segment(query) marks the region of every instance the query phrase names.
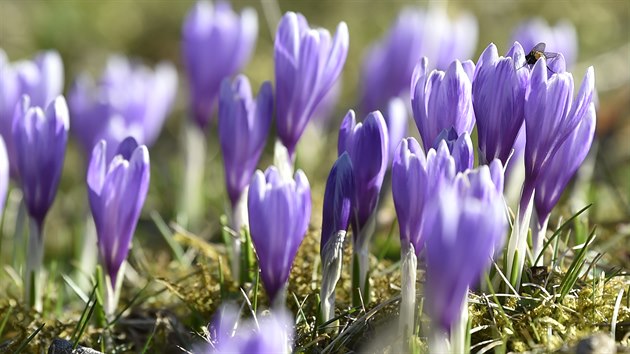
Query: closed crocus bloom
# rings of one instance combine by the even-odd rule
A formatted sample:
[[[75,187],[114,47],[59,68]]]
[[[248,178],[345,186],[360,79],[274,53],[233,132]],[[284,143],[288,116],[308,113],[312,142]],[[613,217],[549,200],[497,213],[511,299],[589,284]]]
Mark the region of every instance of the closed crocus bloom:
[[[578,50],[577,32],[574,25],[567,20],[561,20],[557,22],[555,26],[551,26],[545,19],[539,17],[535,17],[526,20],[516,27],[512,35],[512,42],[517,41],[522,45],[525,51],[529,51],[540,42],[546,43],[546,51],[559,53],[563,54],[567,64],[570,68],[576,62]]]
[[[274,46],[274,65],[275,69],[277,130],[279,138],[291,157],[294,155],[296,145],[312,115],[324,97],[339,77],[347,56],[349,41],[348,29],[345,23],[341,21],[333,38],[326,29],[311,29],[304,15],[288,12],[281,19],[276,35]]]
[[[3,139],[0,135],[0,218],[2,218],[3,213],[6,199],[8,191],[9,181],[9,161],[5,144]]]
[[[222,305],[209,327],[210,337],[210,343],[199,346],[192,351],[196,354],[287,354],[292,353],[294,331],[292,316],[284,309],[276,309],[272,312],[263,316],[258,315],[256,319],[242,320],[238,309],[235,305]]]
[[[389,153],[388,160],[388,166],[390,166],[394,156],[396,149],[400,143],[407,134],[408,120],[408,113],[407,108],[404,102],[401,98],[393,98],[388,102],[387,109],[383,117],[384,117],[388,130],[388,136],[389,144],[388,149]]]
[[[458,135],[464,132],[471,132],[475,122],[471,96],[471,80],[475,65],[470,61],[461,63],[457,60],[452,62],[445,72],[435,70],[428,72],[427,68],[428,62],[425,56],[417,65],[412,76],[411,86],[412,108],[416,124],[420,133],[425,150],[430,149],[441,131],[453,127]]]
[[[29,96],[23,96],[13,127],[13,139],[22,189],[26,206],[30,216],[36,221],[39,228],[43,225],[44,219],[55,198],[63,166],[69,127],[69,115],[65,99],[61,96],[52,101],[44,110],[40,107],[30,105]]]
[[[472,98],[478,133],[480,156],[483,165],[497,157],[505,164],[509,157],[519,131],[524,121],[524,108],[525,96],[529,75],[529,70],[522,68],[525,64],[525,54],[519,42],[514,44],[505,57],[499,56],[495,44],[490,44],[481,55],[477,63],[472,88]]]
[[[369,244],[374,232],[376,224],[376,209],[384,177],[388,164],[388,131],[384,119],[379,111],[371,112],[362,123],[356,123],[354,111],[349,110],[341,125],[338,141],[338,155],[347,150],[352,162],[355,181],[355,191],[351,224],[353,229],[354,257],[353,263],[359,267],[358,272],[353,271],[353,290],[359,288],[365,302],[369,301],[369,293],[366,293],[367,285],[367,276],[369,265]],[[357,292],[353,297],[354,304],[361,302]]]
[[[481,274],[490,266],[494,251],[502,245],[507,227],[507,219],[503,202],[502,194],[494,183],[489,166],[482,166],[477,170],[458,175],[452,184],[445,184],[443,188],[427,206],[423,233],[427,235],[426,246],[427,267],[426,296],[427,304],[426,308],[434,324],[444,333],[451,333],[462,319],[462,313],[466,313],[467,293],[469,287],[479,280]],[[459,343],[451,343],[452,348],[458,348]],[[452,352],[462,352],[456,349]]]
[[[340,278],[341,274],[344,241],[352,213],[352,206],[355,190],[353,169],[351,159],[346,151],[337,159],[330,172],[326,184],[324,198],[320,252],[322,263],[322,279],[320,296],[323,322],[327,322],[334,316],[335,292],[335,286]]]
[[[350,110],[345,117],[340,128],[338,143],[338,154],[340,155],[346,150],[351,158],[355,178],[356,202],[354,206],[355,214],[352,220],[353,230],[358,233],[365,226],[376,207],[388,160],[388,131],[382,114],[378,111],[370,113],[362,123],[356,123],[354,111]]]
[[[249,81],[244,75],[238,75],[233,82],[226,80],[222,84],[219,102],[219,136],[225,169],[228,194],[233,207],[237,204],[241,195],[251,179],[265,144],[271,122],[273,110],[273,100],[271,84],[267,82],[262,84],[257,99],[253,98]]]
[[[426,202],[427,190],[429,186],[425,156],[418,142],[413,138],[407,138],[402,140],[395,153],[392,168],[392,193],[400,230],[401,244],[405,244],[409,243],[413,244],[416,254],[420,253],[424,247],[424,241],[421,236],[422,210]]]
[[[469,14],[464,14],[454,19],[449,19],[445,11],[436,7],[426,11],[422,9],[413,7],[406,7],[400,11],[393,25],[381,40],[370,47],[364,56],[361,74],[362,83],[361,112],[367,112],[386,109],[389,100],[406,92],[409,86],[409,79],[417,62],[423,55],[428,57],[437,68],[443,70],[455,59],[468,58],[475,49],[477,38],[477,23],[475,17]]]
[[[17,159],[13,141],[12,130],[14,119],[20,114],[18,104],[22,95],[28,95],[30,99],[30,105],[45,108],[54,99],[62,93],[64,72],[61,57],[56,51],[48,51],[39,53],[32,61],[26,60],[10,63],[4,52],[0,49],[0,96],[0,134],[4,138],[9,157],[11,176],[17,178]]]
[[[89,76],[84,74],[75,82],[69,94],[69,103],[73,124],[73,131],[83,146],[88,156],[94,145],[104,138],[108,143],[108,158],[111,159],[116,151],[116,147],[128,136],[133,136],[139,144],[150,146],[156,141],[174,100],[177,87],[177,72],[171,63],[161,63],[152,69],[121,56],[113,56],[108,59],[106,67],[99,81],[95,84]]]
[[[246,65],[255,46],[258,30],[257,14],[252,8],[246,8],[239,14],[235,13],[227,1],[219,1],[213,4],[207,1],[198,1],[188,14],[183,25],[182,42],[182,49],[184,62],[188,77],[190,92],[190,110],[195,123],[202,129],[206,127],[211,118],[220,90],[221,81],[237,73]]]
[[[149,152],[146,146],[137,144],[134,138],[130,137],[122,141],[118,147],[115,155],[110,162],[107,157],[107,142],[102,140],[94,146],[88,168],[87,179],[89,202],[96,228],[100,258],[104,269],[108,277],[106,286],[107,292],[105,309],[108,316],[112,315],[116,307],[122,277],[119,278],[121,267],[127,257],[133,235],[149,188],[150,172]]]
[[[533,68],[525,100],[526,141],[525,152],[526,185],[531,189],[542,170],[543,166],[556,152],[560,145],[564,143],[580,122],[590,113],[594,89],[594,74],[592,66],[588,68],[577,96],[573,99],[574,83],[572,74],[567,72],[553,74],[549,78],[544,57],[536,62]]]
[[[450,128],[441,132],[436,139],[436,148],[438,148],[442,141],[444,141],[449,151],[455,162],[455,167],[457,172],[463,172],[473,167],[474,161],[474,155],[472,141],[468,133],[464,132],[458,136],[454,128]]]
[[[541,239],[544,235],[551,210],[557,203],[566,185],[576,172],[584,160],[591,146],[594,137],[596,122],[596,115],[594,105],[592,102],[586,114],[571,134],[560,146],[557,151],[544,165],[544,173],[541,173],[536,183],[535,190],[534,203],[538,221],[539,232],[534,234],[533,241],[535,250],[540,246]]]
[[[267,169],[264,174],[260,170],[255,173],[252,179],[248,195],[248,211],[251,237],[258,257],[262,281],[268,295],[274,305],[283,304],[285,296],[284,291],[293,261],[300,245],[305,236],[310,219],[311,211],[310,185],[304,173],[299,169],[295,174],[294,179],[284,178],[276,168],[272,166]]]

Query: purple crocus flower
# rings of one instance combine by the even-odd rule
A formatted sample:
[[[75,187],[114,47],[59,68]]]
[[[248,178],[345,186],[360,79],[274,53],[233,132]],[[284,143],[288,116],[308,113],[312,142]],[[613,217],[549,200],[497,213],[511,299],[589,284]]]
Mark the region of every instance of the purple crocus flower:
[[[434,8],[427,11],[419,8],[407,7],[400,11],[393,25],[381,40],[370,47],[364,56],[361,73],[362,84],[361,103],[361,112],[370,112],[377,109],[384,110],[389,100],[406,92],[409,86],[409,80],[417,62],[423,55],[428,57],[434,63],[436,68],[443,70],[455,59],[466,59],[472,54],[475,48],[477,39],[477,23],[475,17],[469,14],[465,14],[455,19],[449,19],[445,12],[440,9]]]
[[[434,323],[443,331],[449,333],[454,325],[458,323],[467,297],[468,288],[478,280],[483,271],[488,268],[495,251],[501,248],[507,227],[507,221],[502,194],[502,178],[496,182],[501,185],[495,185],[496,171],[502,172],[502,167],[497,160],[498,169],[485,166],[457,176],[452,184],[444,184],[442,188],[426,206],[422,233],[427,236],[426,243],[427,271],[426,294],[427,310]]]
[[[596,123],[595,104],[591,103],[585,115],[571,134],[559,147],[556,153],[545,163],[544,172],[540,174],[535,187],[536,192],[534,198],[535,208],[538,219],[538,227],[545,231],[547,222],[552,209],[557,203],[566,185],[576,172],[585,158],[591,146],[594,136]],[[535,246],[539,246],[539,237],[543,235],[538,235],[533,238]]]
[[[192,351],[196,354],[271,354],[287,354],[291,353],[294,331],[291,315],[284,309],[276,309],[270,314],[263,316],[258,315],[256,320],[239,320],[240,314],[237,307],[233,305],[223,305],[215,315],[213,321],[209,326],[210,336],[210,343],[199,346]]]
[[[0,48],[0,104],[0,133],[5,141],[10,163],[11,176],[17,179],[18,173],[16,152],[13,141],[12,129],[14,120],[20,113],[20,97],[27,94],[30,98],[30,105],[45,108],[54,99],[62,93],[64,72],[61,57],[56,51],[48,51],[39,53],[32,62],[27,60],[10,63],[4,52]]]
[[[288,151],[290,157],[294,156],[296,146],[309,120],[326,94],[331,89],[338,78],[344,65],[347,56],[349,39],[348,28],[344,22],[339,23],[336,34],[333,39],[326,29],[311,29],[305,17],[299,13],[287,12],[281,19],[276,35],[274,46],[274,55],[276,90],[277,133],[279,138]]]
[[[424,240],[421,236],[421,226],[423,219],[423,209],[428,193],[429,184],[426,159],[423,151],[418,142],[413,138],[407,138],[402,140],[395,153],[392,168],[392,193],[400,230],[401,245],[412,244],[417,256],[421,252],[424,247]]]
[[[82,145],[87,157],[95,146],[102,138],[108,142],[108,160],[113,157],[120,142],[128,136],[133,136],[139,144],[150,146],[157,140],[175,97],[177,86],[177,72],[171,63],[159,63],[154,70],[121,56],[112,56],[108,60],[102,76],[97,84],[94,84],[90,77],[84,74],[75,82],[69,94],[69,104],[73,122],[73,130]]]
[[[337,232],[341,230],[346,231],[348,228],[351,216],[352,201],[354,198],[355,185],[354,184],[354,176],[352,163],[349,154],[345,152],[337,159],[328,176],[325,189],[322,220],[322,234],[320,251],[324,252],[329,239]]]
[[[188,14],[183,24],[182,43],[183,59],[188,76],[190,92],[190,110],[195,123],[204,130],[211,118],[220,90],[221,83],[224,79],[233,75],[240,71],[248,61],[255,46],[258,30],[257,13],[251,8],[244,9],[240,15],[236,14],[227,1],[218,1],[214,5],[207,1],[198,1]]]
[[[219,136],[225,169],[227,190],[232,206],[236,206],[244,190],[250,181],[265,144],[271,122],[273,111],[273,100],[271,84],[267,82],[263,83],[255,100],[252,96],[250,83],[244,75],[238,75],[232,83],[227,78],[222,84],[219,102]]]
[[[474,155],[472,141],[468,133],[464,132],[458,136],[457,133],[453,127],[449,129],[441,132],[436,139],[436,150],[443,141],[448,148],[452,157],[454,158],[456,170],[458,172],[463,172],[469,169],[472,169],[474,162]]]
[[[0,220],[2,217],[3,213],[9,185],[9,160],[4,139],[0,135]]]
[[[541,42],[546,43],[546,51],[551,52],[555,52],[563,54],[567,64],[570,68],[576,62],[578,50],[578,45],[576,29],[573,24],[566,20],[558,21],[555,26],[550,26],[544,18],[534,17],[524,21],[514,29],[512,36],[512,42],[517,41],[520,43],[525,51],[529,51],[536,45]]]
[[[343,247],[352,212],[352,204],[354,199],[355,185],[352,163],[348,153],[344,152],[337,160],[330,171],[326,184],[323,209],[320,253],[322,261],[322,278],[320,295],[322,315],[324,323],[334,317],[335,301],[335,287],[340,278],[343,261]]]
[[[350,110],[346,115],[341,125],[338,140],[338,154],[341,155],[344,151],[348,152],[352,162],[355,179],[355,194],[354,215],[351,222],[355,233],[360,233],[361,229],[365,226],[375,210],[387,165],[388,159],[388,130],[382,114],[378,111],[370,113],[362,123],[356,123],[354,111]],[[360,244],[367,240],[359,240],[355,239],[355,243]]]
[[[16,157],[16,162],[21,181],[21,185],[27,210],[36,223],[40,231],[47,213],[55,198],[63,166],[66,149],[69,126],[69,115],[65,99],[60,95],[47,106],[45,112],[41,107],[31,106],[29,96],[23,96],[17,112],[13,127],[13,140]]]
[[[522,68],[525,64],[525,54],[520,44],[516,41],[504,58],[498,55],[496,46],[492,43],[484,50],[477,63],[474,78],[472,84],[472,98],[478,132],[480,160],[484,164],[498,157],[504,165],[509,157],[519,131],[524,121],[524,107],[525,97],[529,76],[529,70]]]
[[[311,211],[310,185],[304,173],[299,169],[295,174],[294,179],[283,178],[278,170],[273,166],[267,169],[264,174],[259,170],[253,175],[248,195],[248,211],[251,237],[258,257],[262,281],[270,299],[275,303],[284,299],[284,288],[287,282],[292,264],[300,244],[305,236],[310,219]]]
[[[408,113],[407,108],[404,102],[401,98],[393,98],[388,103],[386,112],[383,117],[384,117],[388,130],[388,136],[389,144],[388,149],[389,153],[388,162],[388,166],[391,166],[396,149],[400,143],[407,134],[408,122]]]
[[[546,61],[542,58],[536,62],[532,70],[531,77],[525,99],[526,144],[525,149],[526,188],[523,193],[524,196],[529,196],[536,183],[537,178],[542,173],[545,163],[550,159],[583,119],[589,117],[594,89],[594,75],[592,66],[588,68],[576,99],[573,99],[573,76],[569,72],[556,73],[548,78],[548,72],[546,68]]]
[[[95,224],[98,240],[98,246],[103,267],[109,276],[111,288],[116,289],[117,280],[121,266],[126,258],[130,247],[132,238],[149,188],[150,172],[149,152],[146,146],[138,144],[134,138],[130,137],[121,142],[113,159],[108,162],[107,153],[107,142],[102,140],[94,146],[88,168],[87,178],[89,202]],[[115,303],[106,311],[111,313],[115,307]]]
[[[452,62],[445,72],[435,70],[427,72],[428,62],[427,58],[423,57],[416,66],[411,81],[411,103],[415,121],[421,136],[425,151],[429,150],[442,130],[454,127],[458,135],[464,132],[471,132],[475,122],[471,96],[471,81],[475,67],[471,60],[461,63],[457,60]]]

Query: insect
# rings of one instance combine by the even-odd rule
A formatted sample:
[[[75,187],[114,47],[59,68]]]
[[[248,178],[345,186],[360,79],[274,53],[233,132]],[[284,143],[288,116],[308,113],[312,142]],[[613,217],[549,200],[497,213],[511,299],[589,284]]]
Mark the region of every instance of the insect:
[[[525,57],[526,64],[522,66],[533,65],[542,57],[546,58],[546,60],[552,59],[557,57],[559,53],[549,52],[545,52],[546,45],[544,42],[540,42],[531,49],[529,53]],[[548,70],[555,73],[556,72],[547,65]]]

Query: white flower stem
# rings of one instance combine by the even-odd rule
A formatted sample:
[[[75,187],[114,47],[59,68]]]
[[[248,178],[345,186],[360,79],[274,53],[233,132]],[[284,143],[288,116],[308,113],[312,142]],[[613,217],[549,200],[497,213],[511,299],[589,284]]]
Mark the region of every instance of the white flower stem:
[[[125,272],[126,265],[126,261],[124,261],[121,266],[116,277],[116,284],[112,284],[112,280],[110,276],[104,272],[104,292],[105,290],[104,299],[104,309],[107,321],[110,322],[115,318],[117,306],[119,301],[122,284]]]
[[[185,125],[183,141],[185,152],[183,174],[183,190],[180,196],[179,204],[177,214],[177,222],[185,228],[195,227],[200,224],[203,214],[203,188],[204,173],[206,154],[206,142],[204,132],[192,123],[188,121]]]
[[[24,280],[24,284],[26,304],[40,313],[43,309],[42,292],[43,288],[41,270],[43,262],[43,235],[42,228],[37,221],[30,217],[28,250]]]
[[[234,233],[230,233],[232,242],[231,247],[232,256],[231,259],[231,271],[234,279],[238,279],[240,277],[241,267],[241,252],[243,240],[241,232],[243,227],[247,227],[248,223],[247,202],[248,188],[246,188],[241,195],[229,214],[229,219],[230,227]]]
[[[77,283],[81,289],[89,291],[92,286],[90,279],[92,274],[94,274],[98,258],[98,245],[95,225],[91,213],[88,213],[86,218],[84,235],[81,246],[79,264],[75,277]]]
[[[540,220],[536,220],[535,225],[535,233],[533,236],[532,240],[533,254],[533,258],[532,262],[533,266],[541,266],[545,263],[543,262],[544,257],[539,255],[543,252],[543,246],[545,242],[545,238],[548,225],[549,217],[547,216],[543,221],[542,225],[539,224]],[[538,258],[538,261],[535,265],[534,263]]]
[[[293,177],[294,169],[294,162],[287,149],[281,142],[280,140],[276,140],[274,147],[274,165],[278,168],[280,175],[283,179],[289,179]]]
[[[403,335],[403,351],[407,351],[409,339],[414,335],[415,322],[416,290],[417,259],[413,244],[408,243],[401,246],[401,297],[399,325],[400,330]]]
[[[461,315],[451,328],[450,341],[451,349],[451,353],[470,353],[467,337],[468,339],[468,321],[469,317],[468,312],[468,290],[466,296],[462,304],[461,311]]]
[[[530,192],[524,192],[522,196],[509,240],[508,247],[506,255],[507,265],[504,271],[505,275],[509,278],[510,282],[517,291],[520,287],[520,284],[527,251],[527,239],[529,227],[529,223],[531,216],[533,207],[534,193],[532,189]]]
[[[335,288],[341,276],[343,261],[343,246],[346,234],[346,230],[339,230],[328,240],[324,247],[322,254],[322,280],[320,293],[322,322],[323,324],[334,317],[335,305]],[[329,325],[330,330],[335,327],[334,323]]]
[[[285,283],[272,300],[271,303],[271,308],[274,309],[278,309],[278,310],[286,308],[287,290],[288,285],[289,284]]]

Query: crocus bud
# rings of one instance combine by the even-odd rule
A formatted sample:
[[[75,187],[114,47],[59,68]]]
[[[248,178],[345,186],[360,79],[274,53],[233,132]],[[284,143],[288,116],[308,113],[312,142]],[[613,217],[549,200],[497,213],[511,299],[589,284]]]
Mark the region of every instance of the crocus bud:
[[[406,138],[401,141],[395,154],[392,169],[392,191],[400,232],[401,244],[413,244],[416,253],[419,254],[424,247],[424,240],[421,236],[421,225],[423,218],[423,209],[428,193],[429,184],[426,159],[423,151],[418,142],[413,138]]]
[[[278,27],[274,44],[274,59],[276,90],[275,94],[276,100],[277,134],[279,138],[288,151],[290,156],[294,155],[296,146],[309,120],[327,92],[331,89],[338,78],[347,58],[349,38],[347,25],[343,22],[339,23],[334,38],[326,29],[311,29],[305,17],[299,13],[287,12],[282,18]]]
[[[577,97],[573,99],[574,82],[572,74],[567,72],[557,73],[548,78],[545,58],[541,58],[537,61],[532,70],[531,76],[525,99],[526,142],[525,153],[526,188],[533,188],[539,175],[543,172],[542,168],[546,161],[551,158],[584,118],[590,112],[594,89],[594,75],[593,68],[589,67],[585,75]]]
[[[507,227],[507,221],[502,194],[494,183],[489,166],[482,167],[457,176],[452,184],[444,184],[440,192],[434,194],[434,198],[427,204],[422,232],[426,237],[427,275],[426,291],[427,311],[435,325],[442,331],[448,333],[459,322],[463,306],[466,302],[468,288],[480,279],[480,275],[489,267],[495,250],[501,248]]]
[[[421,136],[425,151],[429,150],[442,130],[453,127],[459,136],[464,132],[471,132],[475,122],[471,96],[471,83],[474,65],[471,61],[461,63],[457,60],[452,62],[445,72],[435,70],[428,72],[428,59],[424,56],[416,66],[412,77],[410,94],[412,99],[412,108],[415,121]]]
[[[594,105],[592,102],[587,112],[578,125],[570,135],[560,146],[557,151],[544,165],[544,173],[541,173],[536,183],[535,190],[534,203],[538,221],[539,232],[534,233],[532,239],[535,251],[540,251],[541,244],[546,228],[550,213],[559,200],[566,185],[576,172],[584,160],[589,151],[594,137],[596,121],[596,117]]]
[[[248,8],[244,9],[240,15],[234,12],[228,1],[218,1],[214,5],[208,1],[198,1],[189,12],[183,24],[182,43],[183,58],[188,77],[190,93],[190,109],[193,120],[199,128],[204,129],[210,121],[220,90],[221,83],[224,79],[233,75],[240,71],[248,61],[255,46],[258,29],[257,16],[255,10]]]
[[[267,169],[264,174],[259,170],[253,175],[248,195],[248,210],[251,238],[258,257],[262,281],[268,295],[272,302],[277,305],[284,300],[284,289],[288,280],[291,267],[299,246],[304,238],[310,220],[311,208],[310,185],[304,173],[299,169],[295,174],[294,179],[282,177],[278,170],[272,166]]]
[[[525,54],[519,43],[515,43],[505,57],[498,56],[496,45],[490,44],[482,53],[476,66],[474,79],[472,85],[472,98],[478,133],[479,148],[481,162],[484,164],[498,157],[506,165],[517,136],[524,121],[524,112],[525,94],[529,77],[529,70],[522,68],[525,64]]]
[[[4,144],[4,140],[0,135],[0,218],[2,218],[3,213],[9,185],[9,161],[5,143]]]
[[[362,123],[356,123],[354,111],[349,110],[341,125],[338,141],[338,154],[341,155],[344,151],[348,152],[352,162],[355,179],[355,194],[354,215],[351,222],[356,233],[363,228],[374,211],[376,207],[388,160],[388,131],[383,117],[379,111],[371,112]]]
[[[343,259],[343,246],[346,234],[350,221],[355,190],[352,163],[347,152],[344,152],[337,160],[330,171],[325,188],[322,222],[322,230],[320,252],[322,263],[322,279],[320,296],[321,302],[322,318],[325,323],[334,316],[335,292],[335,286],[340,278]]]
[[[45,111],[39,106],[30,106],[29,96],[23,96],[20,106],[17,110],[21,113],[16,117],[13,127],[13,139],[22,189],[26,206],[30,216],[35,220],[41,229],[46,215],[55,198],[63,166],[69,127],[69,115],[65,99],[60,95],[48,105]]]
[[[400,11],[394,23],[385,35],[368,49],[364,56],[361,73],[362,88],[360,107],[362,112],[368,112],[386,109],[389,100],[406,92],[409,86],[409,79],[419,58],[424,55],[429,58],[436,68],[443,70],[454,60],[468,58],[474,51],[477,39],[477,22],[474,16],[467,13],[450,20],[445,11],[436,7],[426,11],[416,7],[406,7]]]
[[[264,147],[271,123],[273,108],[273,100],[271,84],[267,82],[262,84],[257,99],[253,98],[249,81],[244,75],[238,75],[232,83],[226,79],[222,84],[219,102],[219,136],[225,169],[227,190],[232,206],[236,206],[244,190],[250,181]]]
[[[435,149],[444,141],[454,159],[457,172],[462,172],[473,167],[474,161],[474,155],[472,143],[469,134],[465,132],[458,136],[456,131],[452,127],[449,129],[441,132],[436,139]]]
[[[566,20],[561,20],[557,22],[555,26],[551,26],[547,21],[539,17],[534,17],[524,21],[514,29],[511,39],[512,43],[517,41],[522,45],[524,50],[528,51],[541,42],[546,44],[546,51],[564,54],[563,55],[569,68],[576,62],[578,50],[578,43],[576,30],[574,25]]]
[[[107,142],[102,140],[94,147],[88,168],[87,179],[89,202],[96,229],[100,259],[110,282],[105,285],[112,295],[106,298],[106,311],[109,317],[115,309],[120,285],[119,278],[121,267],[127,257],[133,235],[148,191],[150,178],[150,165],[148,149],[143,145],[138,145],[134,138],[128,137],[118,146],[116,154],[110,162],[107,158]]]
[[[174,100],[177,87],[177,72],[171,63],[160,63],[153,69],[131,61],[123,56],[113,56],[108,59],[103,75],[95,85],[90,76],[83,74],[75,82],[69,93],[69,105],[73,122],[73,131],[83,146],[86,156],[90,154],[94,146],[102,139],[108,141],[108,160],[114,156],[117,147],[127,136],[133,136],[139,144],[151,146],[157,139]]]
[[[256,320],[239,320],[240,314],[236,305],[222,305],[209,326],[210,339],[208,337],[209,343],[200,345],[193,349],[194,354],[265,354],[269,353],[288,354],[292,352],[294,331],[292,316],[284,309],[276,309],[271,313],[264,315],[257,315]]]
[[[408,113],[407,108],[404,102],[401,98],[393,98],[388,102],[387,109],[383,115],[388,129],[388,139],[389,143],[388,148],[389,153],[388,160],[388,166],[390,166],[393,160],[394,154],[399,144],[407,134],[408,120]]]
[[[19,101],[22,95],[28,95],[30,99],[30,105],[45,108],[53,100],[62,93],[64,79],[63,65],[60,55],[55,51],[40,52],[32,61],[27,60],[10,63],[4,52],[0,48],[0,106],[0,134],[4,138],[9,159],[11,178],[18,178],[18,173],[16,152],[14,147],[12,130],[14,121],[21,114]]]

